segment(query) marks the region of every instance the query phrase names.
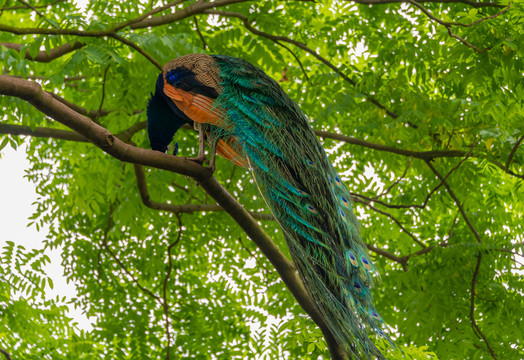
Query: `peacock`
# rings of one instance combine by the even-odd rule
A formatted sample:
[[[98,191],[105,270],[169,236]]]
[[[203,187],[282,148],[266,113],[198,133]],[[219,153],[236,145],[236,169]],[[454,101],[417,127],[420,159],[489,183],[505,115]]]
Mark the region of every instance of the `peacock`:
[[[369,337],[369,331],[390,340],[382,329],[383,321],[374,308],[371,291],[374,277],[378,275],[360,235],[358,220],[353,212],[349,192],[329,161],[322,146],[299,108],[276,82],[258,68],[243,59],[220,55],[190,54],[174,59],[166,64],[157,79],[155,91],[151,96],[147,109],[149,141],[152,149],[165,152],[178,129],[187,123],[199,131],[199,154],[194,160],[201,163],[205,160],[204,149],[207,141],[211,147],[210,167],[215,168],[215,153],[250,171],[263,198],[282,229],[292,257],[301,278],[338,342],[345,348],[348,354],[358,359],[384,358]]]

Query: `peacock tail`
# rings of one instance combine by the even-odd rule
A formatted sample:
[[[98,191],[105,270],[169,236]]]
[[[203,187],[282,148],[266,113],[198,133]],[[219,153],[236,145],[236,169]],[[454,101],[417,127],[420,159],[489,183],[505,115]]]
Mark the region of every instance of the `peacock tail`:
[[[381,328],[383,322],[374,307],[371,291],[374,276],[378,275],[368,255],[360,234],[358,221],[353,212],[349,192],[329,161],[322,146],[309,125],[305,116],[279,85],[262,71],[244,60],[227,56],[195,54],[181,57],[167,63],[158,79],[156,93],[152,96],[148,110],[148,129],[152,148],[165,151],[174,134],[172,125],[190,122],[203,126],[208,138],[219,154],[238,165],[249,168],[262,196],[282,229],[292,257],[301,278],[339,343],[355,358],[384,358],[368,336],[369,331],[388,338]],[[173,105],[184,114],[158,110],[155,105],[161,99]],[[158,143],[158,132],[163,132],[169,143]]]

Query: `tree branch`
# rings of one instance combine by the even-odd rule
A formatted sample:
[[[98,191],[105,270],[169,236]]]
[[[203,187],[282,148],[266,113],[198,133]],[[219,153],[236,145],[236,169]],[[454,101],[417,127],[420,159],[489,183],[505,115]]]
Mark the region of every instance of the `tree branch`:
[[[12,360],[12,359],[9,353],[5,350],[1,348],[0,349],[0,353],[4,355],[6,359],[7,360]]]
[[[276,43],[280,41],[292,44],[314,56],[316,58],[331,69],[346,81],[354,87],[356,87],[357,83],[344,73],[337,67],[329,61],[313,50],[308,47],[303,43],[294,40],[284,36],[273,35],[259,30],[253,27],[248,17],[240,13],[234,12],[215,10],[207,10],[202,13],[236,18],[242,20],[247,30],[254,34],[268,39]],[[359,92],[363,95],[372,103],[379,108],[385,111],[384,112],[396,120],[399,116],[389,110],[372,96],[363,92]],[[410,126],[417,127],[411,123]]]
[[[210,170],[191,161],[154,151],[139,148],[129,145],[117,138],[107,130],[58,101],[49,94],[43,91],[37,83],[2,75],[0,75],[0,94],[20,98],[28,102],[40,111],[66,126],[81,134],[95,145],[110,155],[122,161],[146,166],[150,166],[189,176],[197,180],[202,188],[215,199],[256,244],[273,265],[288,288],[299,304],[319,327],[325,337],[332,359],[346,359],[345,351],[338,343],[329,329],[325,320],[299,278],[293,263],[287,258],[273,241],[243,207],[222,186],[212,175]]]
[[[25,135],[35,137],[53,138],[57,139],[74,141],[83,142],[87,142],[88,140],[80,134],[72,131],[48,128],[37,127],[33,129],[29,126],[25,126],[5,124],[0,123],[0,134]]]
[[[102,109],[105,97],[106,79],[110,64],[108,64],[104,72],[102,82],[102,93],[100,102],[98,110],[94,119],[93,120],[94,122],[99,123],[99,119]]]
[[[77,50],[85,46],[85,44],[76,40],[75,42],[65,44],[49,50],[47,51],[43,50],[39,52],[36,56],[32,57],[27,49],[25,53],[25,58],[33,61],[47,63],[69,53]],[[7,48],[15,50],[20,52],[23,47],[27,45],[12,43],[0,43],[0,46],[4,46]]]
[[[111,37],[134,49],[149,60],[154,65],[161,70],[163,66],[146,51],[131,41],[117,34],[117,33],[106,30],[88,31],[69,29],[56,29],[34,28],[18,28],[1,24],[0,25],[0,31],[12,33],[18,35],[36,34],[55,35],[70,35],[84,37],[102,37],[106,36]],[[71,49],[67,52],[73,51]]]
[[[432,195],[441,187],[449,176],[456,170],[471,156],[474,147],[474,143],[470,148],[470,150],[463,159],[446,174],[437,186],[432,189],[427,195],[424,201],[421,205],[415,204],[401,205],[389,204],[382,201],[378,200],[378,196],[371,198],[365,196],[360,194],[352,194],[356,196],[365,200],[369,203],[370,202],[375,202],[389,208],[394,208],[398,209],[405,208],[415,208],[424,209]],[[405,176],[407,169],[406,170],[401,178]]]
[[[511,175],[521,179],[524,179],[524,175],[518,174],[514,172],[498,161],[493,159],[492,159],[489,161],[498,167],[505,172]]]
[[[409,160],[407,165],[402,175],[394,182],[384,191],[379,194],[378,194],[372,199],[376,200],[381,197],[386,195],[405,178],[406,175],[408,170],[409,170],[413,157],[412,156]]]
[[[399,257],[382,249],[376,247],[370,244],[366,243],[365,244],[368,249],[368,250],[372,251],[376,253],[400,264],[405,272],[407,271],[407,260],[409,260],[405,257]],[[424,248],[423,250],[424,250],[428,248]]]
[[[166,325],[167,344],[166,351],[166,359],[168,360],[170,359],[171,337],[169,326],[169,305],[167,299],[167,289],[173,265],[171,251],[179,242],[181,238],[182,234],[182,224],[180,215],[176,214],[178,221],[179,229],[177,238],[173,242],[169,244],[167,249],[168,263],[168,268],[165,275],[163,283],[163,304],[164,314]]]
[[[427,165],[437,176],[441,180],[448,191],[448,192],[455,202],[462,216],[470,229],[479,243],[481,244],[482,240],[476,229],[471,222],[466,214],[464,209],[462,205],[443,176],[441,175],[431,163],[431,162],[426,160]]]
[[[507,172],[508,170],[509,172],[509,167],[518,148],[524,139],[524,135],[522,135],[517,141],[516,143],[512,149],[508,157],[508,159],[505,166]]]
[[[369,207],[376,212],[377,212],[388,217],[405,233],[413,239],[413,241],[423,248],[427,246],[412,233],[405,228],[400,221],[391,214],[375,207],[368,202],[360,202],[362,203]]]
[[[113,203],[110,203],[110,207],[109,211],[107,224],[102,237],[102,245],[110,255],[113,259],[133,282],[143,293],[149,296],[153,299],[161,303],[160,297],[156,295],[150,290],[142,286],[140,283],[127,268],[123,262],[119,259],[109,246],[107,242],[107,238],[109,231],[111,228],[113,223],[112,219],[114,208]]]
[[[495,18],[507,12],[510,8],[511,2],[509,2],[506,8],[495,14],[491,16],[479,19],[469,24],[462,23],[458,22],[447,22],[437,18],[423,6],[419,2],[412,0],[404,0],[407,2],[418,8],[427,16],[434,21],[447,28],[448,32],[451,37],[455,38],[460,41],[467,46],[475,50],[476,52],[481,53],[486,51],[490,49],[489,47],[481,49],[470,43],[463,38],[453,33],[451,28],[452,26],[471,27],[486,20]]]
[[[418,3],[462,3],[471,6],[475,8],[488,7],[496,7],[501,8],[505,7],[505,5],[489,2],[478,2],[466,0],[422,0]],[[374,5],[394,3],[405,3],[407,0],[350,0],[356,3],[368,5]]]
[[[17,5],[19,6],[13,6],[0,8],[0,11],[19,10],[28,9],[27,6],[23,6]],[[33,6],[33,8],[38,9],[44,9],[48,7],[52,6],[58,3],[66,1],[67,0],[57,0],[54,2],[49,4],[43,5],[37,5]]]
[[[449,150],[419,151],[414,151],[387,146],[385,145],[377,144],[340,134],[333,133],[325,131],[315,130],[315,134],[321,137],[328,138],[353,144],[369,148],[380,151],[385,151],[409,157],[412,157],[424,160],[431,160],[442,157],[460,157],[465,155],[466,151],[456,150]]]
[[[134,49],[146,58],[154,65],[160,70],[162,70],[162,64],[154,58],[146,51],[136,44],[129,40],[115,33],[107,35],[125,44]]]
[[[200,38],[202,42],[203,49],[205,50],[208,48],[211,50],[204,37],[199,27],[198,20],[196,16],[192,19],[194,19],[195,27],[196,31]]]
[[[51,21],[41,12],[36,8],[30,4],[23,0],[16,0],[25,6],[30,9],[52,26],[56,28],[58,28],[58,25],[52,21]]]
[[[134,169],[138,188],[143,204],[151,209],[170,212],[177,214],[184,213],[189,213],[207,211],[215,212],[218,211],[226,211],[222,206],[214,204],[186,204],[176,205],[156,202],[150,199],[144,170],[142,166],[134,164]],[[274,220],[273,215],[250,212],[250,215],[257,220]]]
[[[477,256],[477,262],[475,270],[472,278],[471,287],[471,294],[470,311],[469,318],[470,316],[470,321],[474,331],[478,336],[482,338],[486,345],[493,359],[497,360],[497,357],[484,334],[483,333],[477,323],[474,316],[475,308],[475,287],[478,274],[479,274],[482,257],[482,253],[480,251]]]
[[[464,156],[467,152],[457,150],[435,151],[428,151],[422,152],[395,148],[362,140],[339,134],[315,130],[316,135],[323,138],[328,138],[380,151],[390,152],[409,157],[412,157],[424,160],[430,160],[443,157],[455,157]],[[93,118],[97,117],[97,111],[93,110],[89,111],[70,102],[53,93],[49,92],[50,95],[79,114]],[[18,129],[18,125],[0,125],[0,133],[9,133],[15,135],[32,135],[27,126],[23,129]],[[129,136],[147,127],[147,121],[142,121],[116,135],[124,141]],[[103,116],[117,110],[102,110],[100,116]],[[70,139],[66,137],[65,140],[81,141],[76,134]],[[46,128],[35,128],[40,130],[45,132]],[[33,135],[39,137],[44,137],[47,135]],[[51,134],[49,137],[56,137]],[[138,110],[133,113],[138,113]]]

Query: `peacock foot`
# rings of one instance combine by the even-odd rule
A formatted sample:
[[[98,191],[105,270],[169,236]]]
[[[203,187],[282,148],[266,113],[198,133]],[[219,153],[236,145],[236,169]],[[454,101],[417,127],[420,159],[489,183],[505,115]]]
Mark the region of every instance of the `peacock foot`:
[[[200,165],[203,165],[204,163],[205,162],[209,164],[210,163],[208,159],[207,159],[205,155],[201,156],[193,157],[185,157],[185,161],[186,160],[192,161]]]

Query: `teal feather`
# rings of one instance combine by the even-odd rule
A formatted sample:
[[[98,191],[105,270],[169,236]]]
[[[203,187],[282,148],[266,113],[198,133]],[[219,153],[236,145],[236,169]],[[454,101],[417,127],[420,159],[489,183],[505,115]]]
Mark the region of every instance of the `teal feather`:
[[[369,330],[387,338],[381,328],[382,320],[375,310],[370,289],[373,284],[373,274],[377,275],[360,236],[358,222],[351,209],[350,194],[329,162],[323,148],[299,108],[285,93],[278,84],[259,69],[240,59],[222,56],[213,56],[219,68],[221,92],[216,101],[216,106],[226,110],[230,122],[235,125],[230,132],[219,129],[217,136],[232,136],[237,137],[250,163],[254,177],[272,212],[281,225],[293,259],[306,286],[339,342],[356,358],[384,358],[367,335]]]
[[[261,194],[281,227],[292,257],[302,281],[322,314],[335,338],[349,354],[358,359],[384,358],[368,336],[372,332],[389,340],[382,329],[383,321],[374,308],[371,291],[374,276],[378,276],[361,238],[358,221],[352,210],[349,192],[330,163],[323,148],[300,109],[287,95],[278,84],[259,69],[243,60],[229,57],[192,54],[174,60],[167,64],[157,80],[157,88],[148,108],[148,131],[153,149],[165,151],[175,131],[184,123],[197,122],[202,124],[212,143],[221,138],[235,141],[235,152],[250,168]],[[196,113],[178,107],[186,105],[167,98],[165,83],[192,96],[197,94],[214,101],[211,110],[221,114],[218,122],[210,122],[206,110]],[[202,104],[201,97],[196,103]]]

